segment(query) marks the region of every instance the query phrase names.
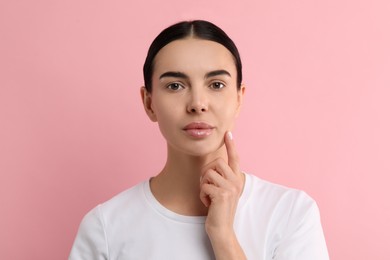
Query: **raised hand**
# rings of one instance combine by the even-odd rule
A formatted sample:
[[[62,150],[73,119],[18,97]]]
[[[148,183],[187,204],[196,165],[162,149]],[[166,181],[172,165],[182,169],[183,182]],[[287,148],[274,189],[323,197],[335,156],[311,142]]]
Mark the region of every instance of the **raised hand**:
[[[227,132],[224,139],[228,157],[227,163],[223,158],[218,158],[205,166],[201,176],[200,187],[201,187],[200,198],[203,203],[208,209],[208,213],[205,225],[206,231],[212,243],[215,255],[219,259],[243,259],[245,258],[234,233],[233,224],[237,206],[244,185],[245,179],[244,174],[240,171],[239,164],[239,160],[231,133]]]

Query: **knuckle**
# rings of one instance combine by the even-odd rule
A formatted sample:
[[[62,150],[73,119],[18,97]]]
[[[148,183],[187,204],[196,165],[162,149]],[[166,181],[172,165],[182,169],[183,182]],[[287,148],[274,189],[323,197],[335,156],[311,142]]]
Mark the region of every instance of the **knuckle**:
[[[204,182],[206,183],[202,183],[201,186],[201,190],[203,191],[207,190],[208,186],[208,183]]]
[[[203,173],[203,178],[209,178],[212,173],[212,169],[208,168],[209,169],[205,169]]]

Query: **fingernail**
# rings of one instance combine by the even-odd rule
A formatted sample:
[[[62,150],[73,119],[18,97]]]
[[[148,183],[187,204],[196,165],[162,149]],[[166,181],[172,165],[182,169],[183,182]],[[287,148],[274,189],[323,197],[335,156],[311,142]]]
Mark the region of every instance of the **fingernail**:
[[[228,134],[229,139],[232,140],[233,139],[233,135],[232,132],[229,131]]]

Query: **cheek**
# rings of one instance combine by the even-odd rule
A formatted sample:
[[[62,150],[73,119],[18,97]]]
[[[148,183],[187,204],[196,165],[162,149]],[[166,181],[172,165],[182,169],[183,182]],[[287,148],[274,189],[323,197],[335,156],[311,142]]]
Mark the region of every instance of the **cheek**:
[[[226,127],[224,128],[230,129],[234,124],[234,122],[236,118],[237,113],[235,112],[237,111],[235,107],[231,105],[224,105],[224,107],[220,110],[219,115],[220,122]]]
[[[234,97],[230,97],[222,99],[218,102],[218,110],[220,114],[225,116],[223,117],[230,118],[235,118],[238,106],[237,98],[234,94]]]
[[[170,103],[166,104],[161,102],[155,104],[155,113],[157,120],[157,121],[160,126],[160,128],[163,127],[165,128],[173,125],[177,120],[178,115],[177,108]]]
[[[228,128],[232,128],[238,115],[239,108],[236,96],[233,98],[234,97],[230,98],[227,102],[224,102],[221,112],[223,115],[223,119],[225,124]]]
[[[170,114],[166,111],[158,110],[158,112],[156,114],[157,122],[160,132],[164,137],[165,139],[169,139],[169,136],[174,132],[173,130],[175,125],[173,121],[175,121],[174,120]]]

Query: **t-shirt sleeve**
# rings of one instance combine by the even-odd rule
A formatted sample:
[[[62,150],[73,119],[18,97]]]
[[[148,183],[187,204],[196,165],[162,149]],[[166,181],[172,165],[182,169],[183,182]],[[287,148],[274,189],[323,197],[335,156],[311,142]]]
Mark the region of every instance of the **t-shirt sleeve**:
[[[85,215],[79,227],[79,229],[69,256],[69,260],[108,260],[108,249],[105,232],[104,223],[101,217],[100,206],[98,206]]]
[[[329,257],[321,223],[319,210],[315,201],[310,198],[309,203],[303,203],[306,205],[296,205],[295,209],[290,213],[291,215],[286,235],[275,250],[273,259],[278,260],[329,260]]]

